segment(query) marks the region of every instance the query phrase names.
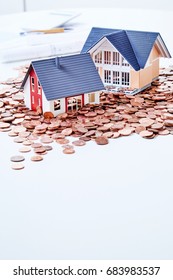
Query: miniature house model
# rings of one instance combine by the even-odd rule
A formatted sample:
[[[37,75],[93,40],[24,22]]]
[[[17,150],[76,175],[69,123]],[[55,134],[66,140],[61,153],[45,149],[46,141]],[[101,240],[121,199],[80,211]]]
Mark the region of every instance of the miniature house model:
[[[34,111],[39,107],[44,112],[48,111],[53,113],[55,116],[61,113],[78,110],[79,108],[88,103],[99,103],[100,99],[100,91],[104,89],[104,86],[122,90],[126,93],[135,94],[151,85],[152,81],[156,79],[159,75],[159,57],[171,58],[171,56],[160,34],[156,32],[133,31],[102,28],[92,28],[80,54],[46,59],[32,62],[22,84],[24,88],[26,106]]]
[[[135,94],[151,85],[151,82],[157,78],[159,74],[159,58],[162,57],[170,58],[171,56],[160,34],[156,32],[152,32],[134,31],[113,29],[101,28],[92,28],[92,29],[82,49],[81,53],[90,53],[102,80],[105,86],[111,86],[135,90]]]
[[[104,89],[104,86],[99,75],[90,55],[87,52],[86,54],[82,54],[46,59],[32,62],[23,81],[22,86],[24,89],[26,106],[32,110],[37,110],[38,106],[44,112],[51,112],[55,115],[69,111],[73,112],[88,103],[99,103],[99,92]]]

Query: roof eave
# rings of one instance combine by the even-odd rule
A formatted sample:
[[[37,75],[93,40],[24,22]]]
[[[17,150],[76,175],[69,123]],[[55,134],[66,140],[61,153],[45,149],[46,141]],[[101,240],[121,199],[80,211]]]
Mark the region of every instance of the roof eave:
[[[155,42],[156,45],[160,52],[162,57],[169,58],[171,58],[171,55],[166,46],[160,34],[159,34]]]

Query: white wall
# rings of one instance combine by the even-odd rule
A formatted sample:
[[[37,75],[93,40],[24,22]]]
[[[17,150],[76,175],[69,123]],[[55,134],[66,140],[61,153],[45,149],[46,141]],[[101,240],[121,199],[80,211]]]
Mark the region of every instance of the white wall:
[[[168,10],[173,9],[173,3],[169,0],[158,0],[156,5],[156,1],[144,0],[146,1],[130,0],[132,1],[126,0],[123,1],[119,0],[106,0],[108,1],[92,0],[85,1],[77,0],[68,0],[64,1],[56,0],[7,0],[5,1],[1,1],[0,14],[6,14],[11,13],[20,12],[24,10],[24,3],[25,1],[27,11],[35,10],[56,9],[60,8],[65,9],[65,8],[69,9],[74,8],[84,8],[91,7],[98,8],[96,7],[102,8],[100,7],[109,8],[113,7],[116,8],[130,8],[151,9],[159,9],[163,10],[166,9]]]

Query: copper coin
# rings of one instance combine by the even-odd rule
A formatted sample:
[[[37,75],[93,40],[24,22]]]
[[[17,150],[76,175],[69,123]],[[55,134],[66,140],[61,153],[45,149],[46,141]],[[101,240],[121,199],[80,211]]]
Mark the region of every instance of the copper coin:
[[[15,144],[16,143],[23,143],[26,139],[27,138],[17,137],[14,139]]]
[[[43,146],[41,143],[33,143],[31,144],[32,148],[39,148]]]
[[[86,132],[84,136],[89,137],[93,135],[95,135],[95,130],[91,130],[87,132],[87,134]]]
[[[103,132],[103,137],[110,138],[113,136],[113,132],[105,132],[104,134]]]
[[[135,128],[135,132],[138,134],[142,131],[146,130],[146,127],[142,126],[138,126]]]
[[[61,133],[66,136],[70,136],[71,135],[73,131],[72,128],[67,128],[63,129]]]
[[[88,132],[88,129],[82,126],[78,126],[80,127],[77,127],[77,131],[83,134]]]
[[[157,133],[160,135],[168,135],[170,133],[169,130],[165,129],[166,130],[162,130]]]
[[[41,153],[41,154],[45,152],[46,150],[43,145],[42,147],[36,148],[34,148],[34,152],[37,153]]]
[[[12,137],[16,137],[18,134],[17,135],[14,131],[10,131],[8,134],[8,136]]]
[[[69,144],[66,144],[61,147],[69,149],[74,149],[74,146]]]
[[[31,140],[27,140],[23,142],[23,145],[28,146],[32,145],[33,143],[33,141]]]
[[[106,137],[100,136],[101,137],[96,137],[96,139],[95,140],[98,145],[104,145],[108,144],[108,139]]]
[[[86,145],[86,142],[82,140],[75,140],[77,141],[73,141],[72,144],[76,146],[82,146]]]
[[[47,150],[45,151],[49,151],[53,149],[52,146],[48,145],[44,145],[43,147]]]
[[[31,148],[26,146],[22,147],[19,149],[19,152],[24,153],[30,152],[31,150]]]
[[[153,120],[149,118],[141,118],[139,121],[139,123],[143,125],[144,127],[144,123],[146,127],[151,126],[153,123],[154,125],[154,120]]]
[[[24,157],[20,155],[15,155],[17,156],[12,156],[10,159],[11,161],[16,162],[20,162],[25,160],[25,158]]]
[[[65,148],[64,150],[63,148],[63,153],[66,154],[71,154],[75,153],[75,150],[72,148]]]
[[[120,133],[118,132],[113,132],[112,138],[114,139],[119,137],[120,135]]]
[[[119,129],[119,133],[123,136],[130,136],[128,135],[132,134],[132,129],[130,128],[124,128],[120,130]]]
[[[153,132],[146,130],[144,130],[140,132],[139,135],[144,138],[145,138],[149,137],[153,135]]]
[[[10,124],[8,123],[0,122],[0,128],[3,129],[11,127],[10,126]]]
[[[13,163],[11,166],[11,168],[15,170],[19,170],[24,169],[24,165],[21,163]]]
[[[63,139],[58,139],[55,141],[59,144],[68,144],[69,142],[69,140],[65,138]]]
[[[22,126],[18,126],[14,127],[13,131],[16,133],[18,133],[26,131],[26,128]]]
[[[81,140],[82,140],[86,142],[91,140],[91,138],[86,136],[82,136],[78,139]]]
[[[173,125],[173,120],[165,120],[164,123],[165,126],[172,127]]]
[[[36,155],[31,157],[31,161],[37,162],[38,161],[42,161],[43,159],[44,158],[40,155]]]
[[[64,139],[65,137],[66,136],[60,133],[56,133],[52,135],[52,139],[56,139],[54,140],[59,139]]]
[[[53,139],[49,137],[43,137],[40,141],[45,144],[52,143],[53,141]]]
[[[150,127],[153,129],[158,129],[159,130],[163,128],[163,123],[155,123]]]

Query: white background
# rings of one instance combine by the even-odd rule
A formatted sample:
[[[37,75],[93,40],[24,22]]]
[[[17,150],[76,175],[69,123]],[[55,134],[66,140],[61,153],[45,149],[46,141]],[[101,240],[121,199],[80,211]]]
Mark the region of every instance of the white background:
[[[21,171],[15,171],[11,170],[10,156],[18,153],[20,146],[4,133],[0,133],[0,172],[1,176],[0,193],[0,259],[125,259],[173,259],[173,245],[172,241],[173,231],[173,206],[172,202],[173,194],[172,180],[173,168],[172,162],[173,154],[173,136],[158,137],[153,140],[144,140],[137,135],[111,140],[109,145],[102,147],[90,142],[84,147],[77,147],[75,155],[64,155],[61,148],[58,144],[54,144],[54,150],[45,156],[44,162],[34,163],[30,161],[31,154],[26,154],[25,169]],[[160,31],[169,49],[173,54],[171,19],[173,15],[172,11],[140,10],[101,10],[97,9],[84,12],[82,20],[96,26],[108,26],[114,28],[122,28]],[[12,70],[13,64],[1,64],[1,79],[15,74]],[[146,6],[149,1],[145,1]]]
[[[173,4],[171,1],[167,0],[163,1],[159,0],[158,1],[154,0],[154,1],[147,0],[143,1],[133,0],[127,1],[129,0],[120,1],[122,0],[106,0],[108,1],[92,0],[85,1],[77,0],[68,0],[64,1],[54,0],[5,0],[7,1],[2,1],[0,10],[0,14],[6,14],[11,13],[22,12],[24,9],[24,2],[27,11],[39,10],[43,9],[47,9],[68,8],[66,9],[73,8],[81,8],[94,7],[98,8],[102,7],[109,8],[113,7],[114,8],[127,8],[152,9],[169,10],[173,8]]]

